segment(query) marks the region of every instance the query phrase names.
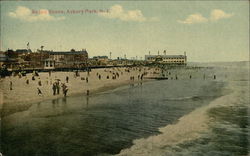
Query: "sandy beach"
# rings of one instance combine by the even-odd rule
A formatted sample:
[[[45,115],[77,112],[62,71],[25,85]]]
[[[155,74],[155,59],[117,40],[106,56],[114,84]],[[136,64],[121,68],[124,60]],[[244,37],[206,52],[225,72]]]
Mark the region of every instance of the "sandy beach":
[[[138,76],[146,72],[150,73],[156,69],[142,68],[108,68],[104,69],[93,69],[89,74],[86,72],[78,72],[79,75],[77,77],[75,72],[51,72],[51,75],[47,72],[40,72],[38,76],[34,76],[35,80],[32,80],[33,73],[30,73],[25,76],[21,77],[17,76],[12,76],[4,78],[0,80],[1,87],[0,88],[0,109],[16,109],[20,106],[19,110],[20,109],[25,109],[25,106],[29,108],[30,103],[34,102],[63,97],[62,89],[61,84],[63,83],[67,85],[68,89],[67,96],[81,94],[85,97],[88,89],[91,96],[95,93],[118,87],[124,85],[133,83],[137,83],[141,81],[148,81],[146,80],[141,80]],[[60,87],[60,93],[53,96],[53,91],[52,87],[54,82],[59,81]],[[41,91],[43,95],[38,95],[38,87]],[[10,88],[10,83],[12,83],[12,91]],[[114,80],[111,76],[116,75]],[[68,77],[68,84],[66,81],[66,77]],[[134,77],[134,80],[131,80],[131,77]],[[41,81],[41,85],[39,85],[39,81]],[[27,85],[27,80],[29,81]]]
[[[87,72],[78,72],[79,75],[77,77],[75,72],[53,72],[50,74],[47,72],[40,72],[38,76],[34,76],[34,73],[30,73],[25,76],[20,77],[18,76],[12,76],[1,79],[0,84],[1,84],[0,91],[0,109],[3,110],[1,114],[10,114],[16,112],[25,110],[30,107],[32,102],[37,102],[52,99],[60,98],[64,96],[62,90],[62,83],[66,84],[68,89],[67,96],[77,95],[81,94],[83,96],[87,96],[87,90],[89,90],[90,95],[107,90],[115,88],[120,86],[125,85],[148,81],[152,81],[152,79],[146,79],[149,77],[160,74],[161,70],[157,68],[139,67],[141,68],[115,68],[97,69],[93,69],[89,74],[89,76]],[[206,78],[213,79],[213,74],[215,73],[208,72],[208,69],[197,69],[195,68],[191,69],[182,68],[178,69],[170,69],[165,72],[170,80],[197,79],[202,79],[204,75],[203,73],[206,73]],[[60,87],[60,93],[53,96],[53,83],[59,81]],[[38,87],[41,91],[41,95],[38,94]],[[140,76],[144,73],[144,77],[142,80]],[[66,81],[66,77],[68,77],[68,84]],[[33,75],[36,80],[32,80]],[[39,86],[39,80],[42,83]],[[12,91],[10,87],[12,82]],[[112,77],[116,75],[114,80]],[[132,76],[134,79],[130,80]],[[190,79],[190,74],[192,76]],[[27,85],[27,80],[29,81]]]

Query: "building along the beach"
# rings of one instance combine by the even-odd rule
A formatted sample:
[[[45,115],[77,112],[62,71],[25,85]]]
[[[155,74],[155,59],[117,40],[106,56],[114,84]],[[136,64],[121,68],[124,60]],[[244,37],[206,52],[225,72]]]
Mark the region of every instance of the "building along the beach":
[[[51,58],[47,58],[49,59],[45,59],[44,62],[44,69],[55,69],[55,61]]]
[[[4,66],[8,68],[12,68],[11,69],[16,67],[17,65],[18,67],[18,53],[15,51],[11,49],[9,49],[5,52],[1,52],[0,61],[1,66]]]
[[[108,56],[95,56],[91,59],[91,63],[94,65],[107,65],[109,61],[109,60]]]
[[[186,65],[187,63],[187,57],[185,52],[184,55],[165,55],[167,54],[161,55],[145,55],[145,61],[150,64],[159,64],[176,65]]]
[[[24,55],[30,53],[32,53],[31,49],[16,49],[15,53],[16,52],[20,57],[20,55]]]
[[[65,68],[78,67],[82,67],[86,65],[88,58],[88,52],[84,49],[80,51],[76,51],[73,49],[70,51],[57,51],[59,52],[49,51],[48,53],[50,58],[55,61],[55,68],[61,68],[61,67]]]
[[[4,52],[0,52],[0,69],[2,67],[4,63],[8,61],[8,57],[6,56]]]

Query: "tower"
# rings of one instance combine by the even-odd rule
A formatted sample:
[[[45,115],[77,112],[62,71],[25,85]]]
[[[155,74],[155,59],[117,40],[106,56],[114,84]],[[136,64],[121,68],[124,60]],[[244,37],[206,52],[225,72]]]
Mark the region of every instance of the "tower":
[[[165,49],[163,53],[164,53],[165,56],[166,54],[166,50]]]
[[[185,50],[184,53],[185,65],[187,63],[187,59],[186,52]]]
[[[27,50],[29,51],[30,50],[30,46],[28,41],[27,46]]]

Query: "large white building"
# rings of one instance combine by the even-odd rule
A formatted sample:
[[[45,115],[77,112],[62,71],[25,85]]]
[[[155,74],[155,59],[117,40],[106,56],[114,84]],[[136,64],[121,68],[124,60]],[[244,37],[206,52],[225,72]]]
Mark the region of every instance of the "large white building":
[[[145,61],[147,61],[149,63],[167,64],[172,65],[186,65],[187,63],[187,57],[185,52],[184,55],[165,55],[167,54],[161,55],[145,55]]]

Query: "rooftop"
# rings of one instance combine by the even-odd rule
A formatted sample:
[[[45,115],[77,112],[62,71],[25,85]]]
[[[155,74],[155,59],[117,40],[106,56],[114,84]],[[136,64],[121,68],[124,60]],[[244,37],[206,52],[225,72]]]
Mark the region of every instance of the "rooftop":
[[[153,58],[157,57],[166,58],[184,58],[187,56],[183,55],[145,55],[145,58]]]
[[[66,55],[79,54],[88,54],[87,51],[55,51],[51,52],[52,51],[48,52],[49,54],[56,55]]]

